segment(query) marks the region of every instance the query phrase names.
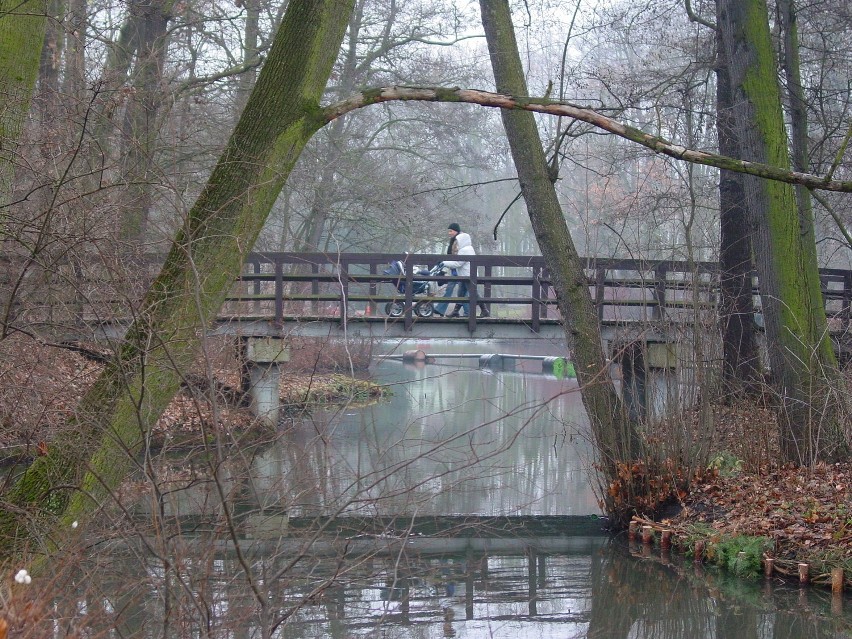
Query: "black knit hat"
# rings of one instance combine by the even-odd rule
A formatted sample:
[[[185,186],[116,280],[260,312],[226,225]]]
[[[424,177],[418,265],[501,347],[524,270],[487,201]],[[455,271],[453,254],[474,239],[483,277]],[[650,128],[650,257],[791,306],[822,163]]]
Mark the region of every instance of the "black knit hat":
[[[457,233],[461,232],[460,226],[459,224],[454,222],[454,223],[449,224],[448,229],[449,230],[453,230]]]

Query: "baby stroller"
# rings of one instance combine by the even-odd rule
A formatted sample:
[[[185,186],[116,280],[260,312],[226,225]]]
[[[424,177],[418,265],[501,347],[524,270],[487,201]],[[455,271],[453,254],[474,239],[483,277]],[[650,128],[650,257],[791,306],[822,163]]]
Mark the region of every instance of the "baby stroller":
[[[419,317],[426,318],[432,316],[434,311],[432,298],[440,296],[442,288],[446,287],[433,280],[413,280],[413,294],[414,298],[430,298],[416,301],[413,308],[414,313]],[[401,294],[405,294],[406,283],[405,278],[405,266],[402,261],[397,260],[390,263],[389,267],[381,272],[385,275],[396,277],[395,283],[397,291]],[[404,303],[400,301],[389,301],[385,306],[385,313],[391,317],[401,317],[405,311]],[[439,264],[431,269],[416,269],[414,275],[434,277],[444,275],[443,264]]]

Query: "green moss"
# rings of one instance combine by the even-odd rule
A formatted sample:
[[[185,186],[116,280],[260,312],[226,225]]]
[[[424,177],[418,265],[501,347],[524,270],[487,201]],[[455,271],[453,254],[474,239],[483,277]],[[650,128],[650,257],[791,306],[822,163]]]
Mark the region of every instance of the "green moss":
[[[773,548],[772,540],[766,537],[756,537],[740,535],[722,539],[709,545],[706,550],[706,557],[714,563],[741,577],[756,577],[761,573],[763,554]]]

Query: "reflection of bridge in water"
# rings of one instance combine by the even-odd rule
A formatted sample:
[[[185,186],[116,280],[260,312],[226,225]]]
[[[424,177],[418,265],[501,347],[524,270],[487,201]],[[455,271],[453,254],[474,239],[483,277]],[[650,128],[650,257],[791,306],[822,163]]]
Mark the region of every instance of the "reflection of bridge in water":
[[[250,589],[237,577],[243,573],[241,558],[266,578],[261,584],[272,609],[287,618],[287,637],[331,636],[336,637],[379,636],[399,625],[418,627],[436,623],[448,629],[454,621],[478,621],[492,625],[540,615],[543,623],[583,627],[591,621],[591,584],[588,579],[600,553],[612,552],[612,539],[601,530],[601,519],[588,517],[449,517],[420,517],[379,520],[293,518],[285,532],[270,532],[252,540],[244,517],[237,517],[240,532],[250,536],[230,540],[201,533],[197,519],[178,522],[183,530],[179,546],[182,557],[205,558],[215,568],[211,580],[220,577],[229,586],[211,589],[212,597],[227,597],[228,605],[210,606],[217,615],[236,608],[236,603],[252,600]],[[154,597],[151,606],[139,609],[149,614],[158,603]],[[129,562],[139,557],[129,544]],[[156,548],[158,538],[147,541]]]
[[[109,570],[91,570],[92,578],[64,589],[71,594],[71,612],[94,609],[93,584],[109,595],[101,599],[123,603],[107,619],[107,634],[119,625],[123,636],[142,636],[171,610],[166,605],[186,606],[180,630],[209,635],[212,628],[230,636],[236,627],[242,636],[262,636],[349,639],[356,637],[655,637],[659,639],[723,636],[771,636],[792,639],[828,639],[848,635],[849,615],[824,598],[772,581],[753,584],[727,572],[705,571],[701,564],[648,544],[624,546],[600,534],[518,536],[513,552],[407,553],[366,555],[358,559],[314,556],[309,537],[297,553],[286,552],[271,539],[262,542],[268,552],[237,552],[233,543],[214,548],[209,545],[210,537],[189,532],[179,537],[179,550],[188,552],[172,563],[184,589],[175,586],[171,600],[164,597],[163,556],[141,563],[139,549],[126,545],[128,552],[119,553],[109,544],[95,553],[100,560],[109,551]],[[70,606],[62,599],[56,607],[62,613]],[[305,534],[325,522],[311,521]],[[529,522],[513,522],[513,528],[524,529]],[[148,540],[157,549],[164,538]],[[198,619],[189,615],[199,609]]]
[[[496,353],[487,354],[477,353],[428,353],[419,349],[404,352],[401,356],[387,356],[382,359],[397,360],[416,366],[439,363],[445,365],[453,361],[463,360],[476,363],[479,369],[504,372],[516,372],[518,364],[535,361],[540,362],[541,368],[540,373],[559,379],[577,377],[573,365],[566,357],[554,356]],[[523,369],[522,374],[531,375],[536,373]]]

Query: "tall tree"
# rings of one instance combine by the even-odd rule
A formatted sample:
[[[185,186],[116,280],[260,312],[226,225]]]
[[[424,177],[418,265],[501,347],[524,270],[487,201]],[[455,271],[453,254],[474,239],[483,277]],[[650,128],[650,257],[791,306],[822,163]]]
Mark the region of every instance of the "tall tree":
[[[4,229],[5,209],[14,172],[15,150],[29,106],[39,69],[41,52],[46,30],[47,0],[0,0],[0,93],[3,97],[3,105],[0,109],[0,231]]]
[[[754,246],[773,382],[779,397],[779,417],[782,452],[787,459],[805,463],[844,456],[848,449],[839,420],[837,387],[838,369],[828,330],[821,292],[812,218],[799,215],[794,188],[789,184],[744,176],[745,201],[753,218]],[[720,29],[731,85],[735,123],[742,159],[765,163],[784,169],[789,167],[788,148],[782,112],[781,98],[765,0],[717,0],[717,23]]]
[[[134,247],[139,247],[144,243],[152,199],[154,164],[154,158],[159,128],[158,117],[161,103],[165,97],[162,92],[162,84],[170,6],[173,2],[160,0],[131,3],[130,12],[135,15],[132,20],[137,61],[123,126],[123,161],[122,174],[127,190],[125,197],[126,208],[123,212],[119,237]]]
[[[618,462],[630,462],[640,454],[640,443],[636,426],[626,417],[608,372],[609,368],[604,356],[597,312],[590,294],[588,278],[569,232],[551,178],[534,116],[526,111],[503,109],[501,115],[517,171],[521,189],[539,246],[551,272],[559,309],[565,321],[566,340],[573,353],[584,404],[589,415],[602,467],[608,481],[616,479]],[[482,18],[498,93],[528,95],[526,83],[514,31],[508,0],[480,0]],[[612,501],[615,495],[605,494],[608,512],[618,517],[620,508]]]
[[[722,168],[719,175],[720,237],[720,277],[721,293],[720,316],[723,340],[723,368],[724,392],[726,397],[736,397],[756,389],[756,384],[760,376],[754,313],[752,282],[753,266],[751,238],[752,234],[745,200],[742,174]],[[739,149],[734,121],[730,81],[719,29],[714,27],[717,44],[716,79],[716,123],[719,151],[722,155],[737,157]]]
[[[244,254],[251,249],[274,202],[307,141],[323,124],[319,102],[343,37],[353,0],[291,0],[266,62],[228,145],[176,238],[162,270],[144,298],[137,320],[130,328],[124,346],[80,402],[73,428],[30,466],[7,496],[13,507],[0,512],[0,536],[8,541],[3,553],[19,551],[26,542],[46,539],[39,534],[56,519],[77,520],[103,504],[134,463],[135,455],[143,448],[148,432],[180,386],[182,375],[193,360],[201,334],[221,305],[242,266]]]

